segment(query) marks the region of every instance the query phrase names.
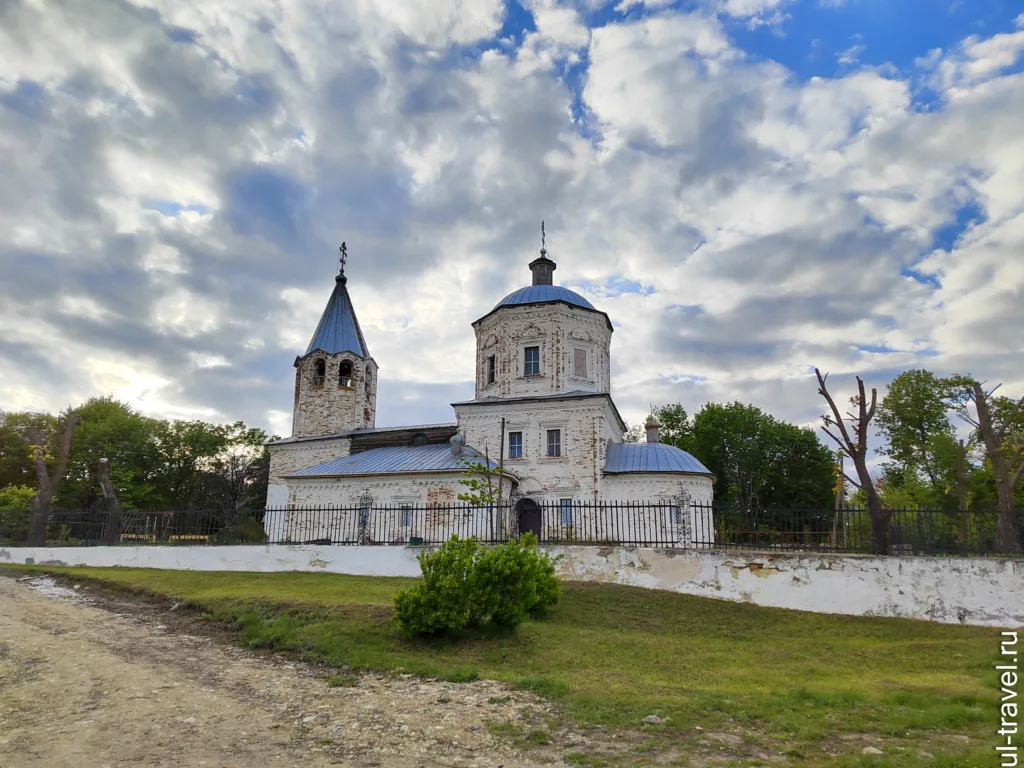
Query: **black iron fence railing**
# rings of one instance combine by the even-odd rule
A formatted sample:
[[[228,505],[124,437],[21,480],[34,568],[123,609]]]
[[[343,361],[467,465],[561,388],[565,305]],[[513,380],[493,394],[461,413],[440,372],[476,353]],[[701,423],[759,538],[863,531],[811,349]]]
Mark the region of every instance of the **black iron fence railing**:
[[[409,546],[438,545],[454,535],[498,543],[530,530],[542,543],[782,551],[872,553],[876,543],[869,513],[862,509],[754,509],[695,503],[684,506],[671,501],[643,502],[534,502],[527,500],[514,504],[378,504],[296,507],[233,511],[192,509],[124,511],[118,531],[108,529],[117,520],[104,510],[51,510],[47,527],[47,546],[133,545],[284,544],[383,545]],[[1024,540],[1024,515],[1018,512],[1014,520],[1015,542],[999,534],[997,511],[892,510],[886,537],[886,554],[943,555],[1017,555]],[[27,544],[29,510],[0,510],[0,547]]]
[[[758,509],[719,505],[709,506],[693,505],[711,513],[694,516],[693,546],[726,549],[875,553],[874,531],[869,511],[861,508],[819,509]],[[1024,513],[1016,511],[1013,523],[1015,541],[1007,541],[997,533],[999,513],[993,510],[973,510],[891,509],[885,538],[887,554],[941,555],[1018,555],[1024,542]]]

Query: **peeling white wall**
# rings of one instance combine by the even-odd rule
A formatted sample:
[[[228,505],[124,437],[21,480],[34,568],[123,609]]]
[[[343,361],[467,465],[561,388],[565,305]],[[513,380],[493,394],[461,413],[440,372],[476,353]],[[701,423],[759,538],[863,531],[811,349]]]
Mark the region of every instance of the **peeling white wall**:
[[[670,549],[640,549],[572,546],[551,548],[552,553],[563,556],[557,567],[563,579],[622,584],[767,606],[836,614],[913,618],[945,623],[1024,628],[1024,560],[972,558],[878,557],[841,555],[771,554]],[[109,566],[216,571],[306,571],[378,576],[419,576],[418,548],[395,546],[276,546],[0,548],[0,563]]]
[[[945,623],[1008,627],[1024,627],[1024,560],[974,558],[890,557],[788,553],[773,554],[693,550],[568,547],[551,549],[564,557],[559,564],[559,575],[569,580],[615,583],[749,603],[822,613],[913,618]]]
[[[62,547],[58,548],[30,547],[0,548],[0,563],[108,567],[148,568],[176,570],[270,572],[304,571],[374,576],[420,576],[420,569],[416,556],[422,548],[394,546],[239,545],[227,546]]]

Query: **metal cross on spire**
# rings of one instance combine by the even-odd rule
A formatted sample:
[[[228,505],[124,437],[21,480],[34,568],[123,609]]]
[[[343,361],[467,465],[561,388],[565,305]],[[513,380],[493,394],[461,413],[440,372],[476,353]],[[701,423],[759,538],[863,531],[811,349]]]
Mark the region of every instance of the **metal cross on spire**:
[[[546,255],[546,238],[545,225],[542,219],[541,226],[542,242],[542,246],[540,252],[542,255]]]
[[[340,275],[344,277],[345,268],[347,260],[347,249],[346,244],[344,240],[340,246],[339,250],[341,254],[340,259]]]

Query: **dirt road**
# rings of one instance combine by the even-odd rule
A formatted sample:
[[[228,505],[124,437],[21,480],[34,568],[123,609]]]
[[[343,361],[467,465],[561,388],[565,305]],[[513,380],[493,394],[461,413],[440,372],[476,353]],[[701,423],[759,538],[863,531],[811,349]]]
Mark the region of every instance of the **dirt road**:
[[[532,766],[532,760],[486,728],[485,722],[519,721],[544,713],[545,705],[533,697],[489,681],[456,685],[410,677],[363,676],[354,687],[329,687],[320,673],[305,665],[255,653],[164,626],[168,613],[90,596],[89,588],[76,592],[43,577],[20,581],[0,576],[0,768],[59,767],[94,768],[208,766],[212,768],[310,766]]]

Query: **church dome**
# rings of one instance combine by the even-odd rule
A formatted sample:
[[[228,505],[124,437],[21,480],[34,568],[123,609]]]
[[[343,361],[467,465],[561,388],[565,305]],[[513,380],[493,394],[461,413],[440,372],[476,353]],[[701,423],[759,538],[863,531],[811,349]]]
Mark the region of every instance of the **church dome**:
[[[649,443],[608,443],[607,450],[605,472],[610,474],[617,473],[651,473],[712,474],[701,462],[689,453],[674,446],[657,442]]]
[[[494,308],[495,310],[501,307],[552,302],[562,302],[590,310],[596,311],[595,307],[586,299],[577,293],[564,287],[549,285],[531,285],[519,289],[507,295]]]

